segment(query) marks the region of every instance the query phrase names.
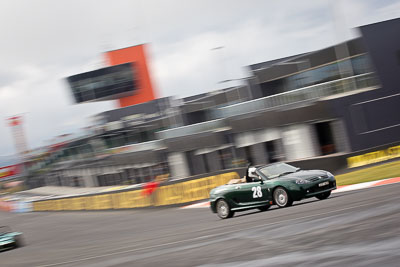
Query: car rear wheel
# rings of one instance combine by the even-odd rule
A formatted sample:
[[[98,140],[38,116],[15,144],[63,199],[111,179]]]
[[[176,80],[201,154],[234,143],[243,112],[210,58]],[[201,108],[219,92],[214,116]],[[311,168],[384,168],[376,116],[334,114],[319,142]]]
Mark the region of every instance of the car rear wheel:
[[[285,188],[281,187],[277,187],[274,191],[273,195],[275,204],[279,207],[281,208],[291,206],[293,202],[293,201],[288,193]]]
[[[327,192],[316,195],[316,198],[320,200],[326,199],[330,196],[331,192],[330,190],[329,192]]]
[[[222,219],[230,218],[233,217],[234,213],[230,208],[228,203],[225,200],[221,199],[220,201],[219,199],[216,205],[217,212],[218,216]]]

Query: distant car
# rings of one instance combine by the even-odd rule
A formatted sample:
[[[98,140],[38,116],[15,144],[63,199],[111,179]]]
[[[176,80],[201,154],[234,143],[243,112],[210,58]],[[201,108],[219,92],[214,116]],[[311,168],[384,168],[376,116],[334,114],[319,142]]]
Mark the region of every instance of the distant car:
[[[22,233],[18,232],[14,232],[7,226],[0,226],[0,251],[1,251],[14,248],[21,247],[23,246]]]
[[[334,176],[329,172],[321,170],[303,170],[285,163],[280,162],[258,167],[248,167],[245,178],[231,180],[226,184],[213,189],[210,193],[210,205],[212,212],[217,213],[219,217],[223,219],[232,217],[236,211],[242,211],[256,208],[262,211],[268,210],[271,205],[276,205],[281,208],[291,206],[294,201],[299,201],[306,198],[315,197],[321,200],[329,197],[332,190],[336,189],[336,181]]]

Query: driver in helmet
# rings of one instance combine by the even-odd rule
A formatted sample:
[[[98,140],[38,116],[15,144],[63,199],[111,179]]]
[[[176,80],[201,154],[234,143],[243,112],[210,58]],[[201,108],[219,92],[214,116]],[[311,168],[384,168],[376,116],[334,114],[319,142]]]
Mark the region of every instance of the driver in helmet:
[[[259,177],[257,173],[256,172],[256,167],[248,167],[246,175],[246,181],[247,183],[254,182],[259,180]]]

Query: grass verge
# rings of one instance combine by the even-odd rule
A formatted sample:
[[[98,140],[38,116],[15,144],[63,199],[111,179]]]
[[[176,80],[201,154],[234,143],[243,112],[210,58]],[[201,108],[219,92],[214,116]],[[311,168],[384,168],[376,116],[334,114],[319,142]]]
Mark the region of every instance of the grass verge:
[[[387,178],[400,177],[400,161],[392,162],[380,165],[359,170],[340,175],[335,176],[339,186],[343,185],[347,185],[360,183],[383,179]]]

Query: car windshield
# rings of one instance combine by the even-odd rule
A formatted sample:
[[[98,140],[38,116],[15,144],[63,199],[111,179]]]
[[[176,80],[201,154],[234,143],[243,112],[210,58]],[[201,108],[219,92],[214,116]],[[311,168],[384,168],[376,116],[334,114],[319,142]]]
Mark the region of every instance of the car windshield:
[[[262,174],[268,178],[273,178],[281,176],[285,174],[296,172],[300,169],[285,163],[276,163],[278,164],[273,164],[262,168],[258,170],[262,173]]]
[[[5,233],[10,233],[11,231],[11,229],[7,226],[0,226],[0,235],[7,234]]]

